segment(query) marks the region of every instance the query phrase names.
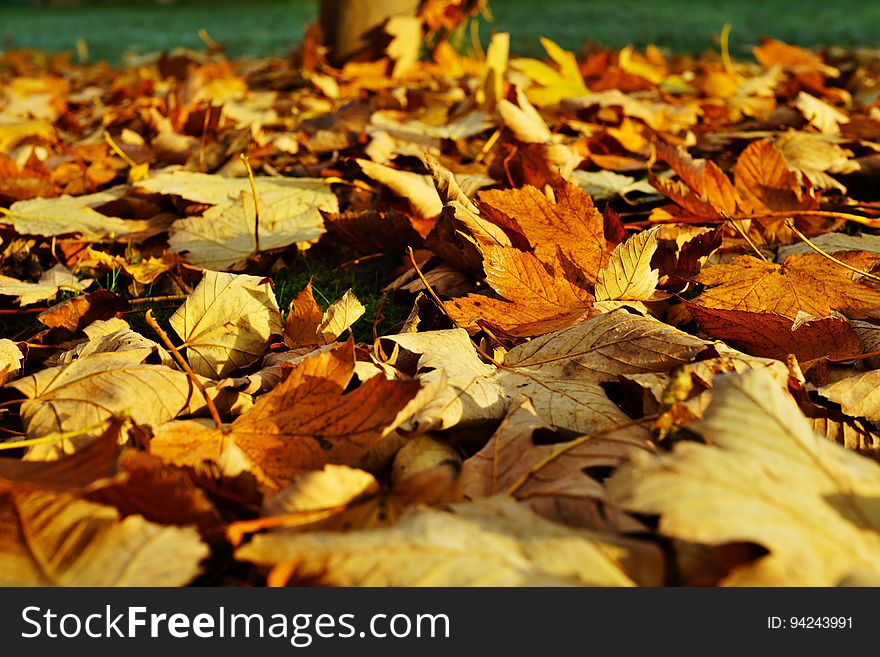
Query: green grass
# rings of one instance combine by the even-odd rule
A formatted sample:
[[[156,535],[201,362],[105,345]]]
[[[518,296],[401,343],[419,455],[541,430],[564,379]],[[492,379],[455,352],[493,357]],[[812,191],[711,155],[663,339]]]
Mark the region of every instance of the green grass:
[[[718,0],[708,3],[679,0],[494,0],[491,4],[496,23],[482,26],[484,41],[492,29],[511,31],[513,51],[519,54],[540,54],[539,36],[545,35],[572,50],[589,40],[601,45],[618,47],[630,43],[642,46],[652,42],[675,51],[700,52],[715,45],[715,37],[724,23],[731,22],[733,51],[743,54],[765,34],[809,46],[838,45],[848,47],[877,45],[876,30],[880,23],[880,3],[849,0],[829,3],[825,0],[801,0],[795,5],[786,0]],[[0,10],[0,49],[33,48],[50,51],[73,50],[78,38],[87,41],[92,59],[108,58],[117,61],[125,51],[141,53],[182,46],[201,49],[198,29],[204,27],[214,39],[226,45],[230,55],[284,55],[301,36],[305,25],[317,16],[317,0],[179,0],[174,5],[145,1],[130,4],[104,3],[73,7],[36,8],[7,2]]]

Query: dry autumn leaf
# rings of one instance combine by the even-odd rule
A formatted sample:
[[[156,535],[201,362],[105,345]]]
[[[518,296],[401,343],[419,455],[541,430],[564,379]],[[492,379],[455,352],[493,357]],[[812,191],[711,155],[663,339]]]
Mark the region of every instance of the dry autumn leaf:
[[[399,415],[417,392],[420,384],[412,381],[393,381],[377,375],[353,391],[344,393],[354,374],[354,354],[352,342],[348,342],[336,349],[319,352],[297,364],[283,381],[225,429],[204,430],[197,439],[182,443],[175,435],[152,443],[150,451],[166,460],[183,465],[193,465],[218,455],[232,446],[243,454],[255,476],[269,488],[280,489],[305,470],[318,469],[329,463],[354,463],[406,418]]]
[[[657,583],[663,559],[656,548],[630,540],[569,528],[549,522],[502,497],[485,501],[453,506],[449,512],[415,507],[392,528],[343,534],[324,533],[300,534],[284,530],[257,537],[249,544],[238,549],[237,557],[266,567],[274,566],[273,581],[278,584],[307,582],[343,586],[567,586],[575,585],[622,586]]]
[[[169,320],[171,327],[182,339],[190,365],[196,373],[218,379],[237,369],[252,364],[265,352],[271,335],[281,335],[283,331],[279,309],[269,281],[259,277],[211,271],[206,271],[202,280]]]
[[[680,443],[670,455],[640,458],[617,473],[609,484],[611,497],[627,509],[660,515],[660,533],[712,546],[746,540],[764,546],[770,553],[735,570],[725,582],[732,585],[834,586],[856,572],[877,573],[880,531],[870,507],[880,488],[880,465],[851,453],[814,432],[793,401],[765,371],[756,369],[741,375],[730,375],[715,384],[713,399],[702,421],[696,427],[709,444]]]
[[[789,354],[793,354],[801,364],[821,358],[843,360],[857,356],[861,353],[861,346],[857,334],[845,319],[832,317],[806,319],[802,321],[795,321],[785,316],[769,312],[752,312],[740,310],[714,308],[686,302],[687,309],[702,331],[714,338],[723,340],[734,347],[756,356],[783,359]]]
[[[117,511],[111,507],[80,500],[68,494],[37,490],[19,490],[0,486],[0,545],[0,586],[180,586],[186,584],[200,572],[200,563],[208,554],[208,548],[201,541],[195,528],[165,527],[151,523],[136,515],[121,519]]]
[[[769,312],[795,319],[800,312],[819,318],[838,312],[852,318],[873,317],[880,309],[880,291],[862,282],[849,270],[817,253],[790,255],[781,266],[749,256],[739,256],[727,263],[703,269],[695,280],[708,288],[697,298],[700,304],[709,308],[755,312]],[[880,256],[863,252],[839,253],[839,259],[860,270],[868,271],[880,261]]]

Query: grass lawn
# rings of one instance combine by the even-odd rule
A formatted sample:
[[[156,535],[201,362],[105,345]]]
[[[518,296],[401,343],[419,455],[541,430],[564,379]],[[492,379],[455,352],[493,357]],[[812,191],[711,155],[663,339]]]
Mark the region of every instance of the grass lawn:
[[[678,51],[700,52],[715,45],[714,37],[725,22],[731,22],[733,51],[743,54],[764,34],[804,45],[877,46],[876,28],[880,25],[880,5],[857,0],[842,0],[834,4],[823,0],[801,0],[795,5],[786,0],[718,0],[700,3],[686,0],[492,0],[495,25],[482,25],[484,38],[493,29],[511,32],[514,52],[537,55],[541,50],[536,38],[544,34],[572,50],[588,39],[607,46],[654,43]],[[159,4],[145,0],[127,3],[98,3],[77,7],[34,8],[26,5],[23,0],[0,0],[0,50],[26,47],[52,51],[74,49],[77,39],[88,42],[91,57],[117,60],[125,51],[146,52],[181,46],[201,48],[198,30],[204,27],[214,39],[227,45],[229,54],[282,54],[301,36],[303,27],[317,16],[317,0],[179,0],[174,4]]]

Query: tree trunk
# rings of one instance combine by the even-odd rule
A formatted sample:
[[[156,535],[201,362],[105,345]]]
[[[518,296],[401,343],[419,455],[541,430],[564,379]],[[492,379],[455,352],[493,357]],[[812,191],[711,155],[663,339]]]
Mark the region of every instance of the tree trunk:
[[[329,49],[329,58],[331,63],[338,66],[367,47],[370,41],[370,33],[378,29],[390,17],[400,15],[414,16],[421,0],[321,0],[320,11],[320,24],[325,36],[325,41]]]

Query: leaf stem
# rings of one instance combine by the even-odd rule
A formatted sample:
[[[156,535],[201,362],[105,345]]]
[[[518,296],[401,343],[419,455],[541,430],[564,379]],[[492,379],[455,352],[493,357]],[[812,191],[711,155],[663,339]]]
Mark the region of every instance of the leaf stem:
[[[836,258],[822,249],[808,238],[794,226],[794,222],[790,219],[786,219],[785,224],[794,234],[812,249],[829,260],[848,270],[880,283],[880,276],[875,275],[857,268]]]
[[[206,405],[217,429],[222,432],[223,430],[223,424],[216,406],[213,401],[208,395],[206,388],[172,342],[167,334],[159,325],[152,314],[152,309],[148,309],[146,313],[145,318],[147,323],[160,338],[165,345],[169,350],[176,361],[188,376],[194,385],[200,392],[205,400]],[[221,453],[222,451],[222,441],[221,443]]]
[[[239,156],[243,162],[247,172],[253,198],[255,211],[254,224],[254,237],[255,243],[254,254],[258,254],[260,251],[259,224],[260,209],[258,196],[253,171],[246,153],[242,152]]]
[[[411,247],[407,246],[406,251],[411,263],[422,283],[425,287],[429,295],[439,309],[452,323],[456,328],[463,329],[463,327],[453,318],[449,314],[444,305],[428,281],[415,260],[414,253]],[[500,369],[507,369],[504,365],[496,360],[488,354],[478,345],[471,340],[472,344],[479,355]]]

